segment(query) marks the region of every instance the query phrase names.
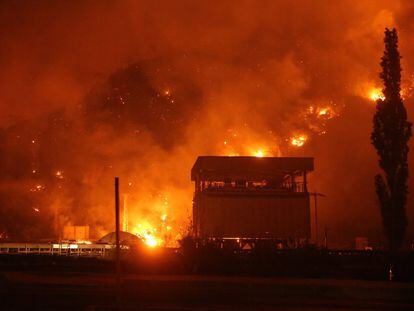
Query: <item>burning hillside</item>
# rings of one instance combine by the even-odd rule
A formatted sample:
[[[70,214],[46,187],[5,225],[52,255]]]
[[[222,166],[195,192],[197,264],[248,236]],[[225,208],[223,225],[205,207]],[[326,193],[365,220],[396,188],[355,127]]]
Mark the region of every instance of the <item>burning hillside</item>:
[[[375,168],[375,156],[369,144],[369,137],[374,101],[382,96],[377,75],[384,26],[399,27],[404,70],[403,92],[409,111],[412,98],[414,50],[408,45],[414,7],[407,2],[394,1],[329,3],[285,2],[221,4],[178,2],[150,3],[123,1],[116,3],[83,4],[79,6],[64,4],[29,3],[19,6],[9,2],[1,13],[4,20],[2,58],[5,65],[0,75],[1,101],[0,162],[1,187],[0,198],[0,234],[12,238],[56,238],[64,224],[90,224],[92,236],[98,237],[113,229],[113,207],[112,180],[114,175],[121,176],[121,191],[128,209],[128,230],[141,236],[150,246],[172,243],[188,231],[193,190],[189,178],[189,170],[197,155],[315,156],[317,169],[312,183],[328,195],[321,205],[321,223],[329,226],[334,240],[349,241],[356,233],[380,240],[378,210],[373,192],[372,180]],[[366,173],[354,174],[357,167],[366,167]]]

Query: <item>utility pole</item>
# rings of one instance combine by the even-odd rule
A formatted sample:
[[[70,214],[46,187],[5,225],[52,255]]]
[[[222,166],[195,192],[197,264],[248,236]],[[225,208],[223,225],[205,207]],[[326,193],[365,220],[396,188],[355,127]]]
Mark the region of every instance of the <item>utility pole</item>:
[[[326,195],[319,193],[316,190],[313,192],[308,193],[314,197],[314,214],[315,232],[315,241],[317,247],[319,243],[318,236],[318,220],[317,203],[317,198],[318,196],[322,197],[326,197]]]
[[[119,212],[120,210],[119,205],[120,207],[119,196],[119,178],[115,176],[115,226],[116,230],[115,234],[116,240],[116,272],[119,277],[120,267],[120,257],[120,217]]]
[[[116,267],[116,278],[117,294],[117,298],[118,308],[120,304],[120,249],[120,210],[119,189],[119,177],[115,177],[115,225],[116,231],[115,229],[116,247],[115,253]]]

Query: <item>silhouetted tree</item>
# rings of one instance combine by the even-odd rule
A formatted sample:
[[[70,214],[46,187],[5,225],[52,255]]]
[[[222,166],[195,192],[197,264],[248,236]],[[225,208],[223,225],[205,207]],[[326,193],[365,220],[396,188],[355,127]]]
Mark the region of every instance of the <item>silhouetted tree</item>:
[[[398,49],[398,40],[397,33],[395,29],[390,30],[386,28],[384,41],[385,45],[384,55],[381,60],[382,71],[380,77],[384,82],[383,92],[384,98],[377,101],[376,110],[373,121],[373,131],[371,135],[372,143],[376,149],[379,157],[379,165],[384,173],[376,175],[375,180],[376,193],[379,199],[385,233],[388,239],[391,254],[394,254],[401,246],[403,242],[407,224],[405,208],[408,190],[407,184],[408,174],[407,154],[409,150],[408,141],[411,136],[411,124],[407,119],[407,113],[400,94],[401,89],[400,86],[401,75],[400,56]]]

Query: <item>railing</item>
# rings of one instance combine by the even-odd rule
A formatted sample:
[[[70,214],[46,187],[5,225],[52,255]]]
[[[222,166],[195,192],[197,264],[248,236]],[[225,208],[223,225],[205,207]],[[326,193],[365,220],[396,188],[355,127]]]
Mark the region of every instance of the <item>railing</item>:
[[[267,193],[271,192],[282,193],[304,193],[305,191],[304,182],[293,183],[289,182],[284,182],[277,187],[269,185],[263,184],[257,185],[251,184],[247,184],[247,186],[239,186],[231,184],[227,185],[218,185],[208,186],[202,189],[203,192],[219,192],[223,191],[228,192],[230,191],[235,192],[262,192]]]
[[[0,243],[0,254],[32,254],[55,255],[78,256],[82,256],[99,257],[103,256],[114,248],[114,245],[106,244],[88,244],[66,243]]]

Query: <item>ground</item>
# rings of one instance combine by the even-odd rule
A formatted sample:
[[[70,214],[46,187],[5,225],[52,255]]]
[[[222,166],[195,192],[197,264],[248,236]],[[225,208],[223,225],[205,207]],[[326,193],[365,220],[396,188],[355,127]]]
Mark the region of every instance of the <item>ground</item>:
[[[8,271],[0,273],[0,293],[2,310],[16,310],[20,309],[41,310],[115,310],[118,302],[121,310],[273,310],[328,310],[332,309],[353,310],[414,310],[414,283],[404,283],[380,281],[280,278],[238,277],[182,275],[123,275],[121,281],[119,301],[117,297],[117,285],[115,276],[109,273],[15,272]]]

